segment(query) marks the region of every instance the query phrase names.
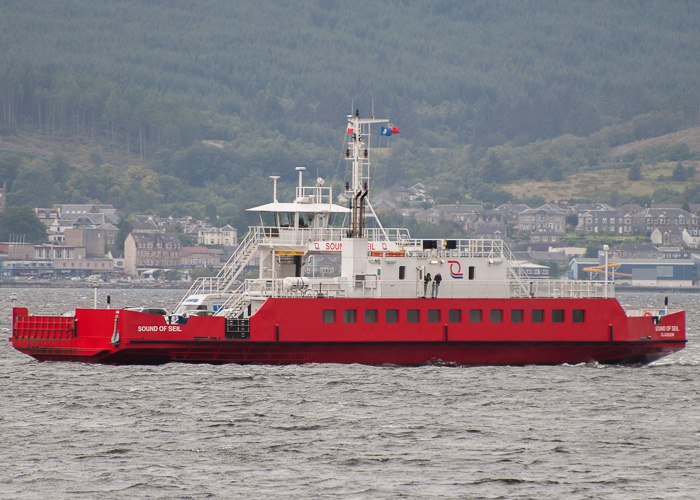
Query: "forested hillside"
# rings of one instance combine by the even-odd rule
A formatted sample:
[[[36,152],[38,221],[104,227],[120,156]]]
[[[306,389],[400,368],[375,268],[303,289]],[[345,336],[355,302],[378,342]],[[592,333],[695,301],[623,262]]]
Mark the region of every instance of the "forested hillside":
[[[344,117],[353,107],[391,120],[402,130],[379,159],[375,190],[398,182],[425,182],[447,202],[471,198],[496,201],[505,192],[497,185],[524,180],[556,180],[616,159],[609,156],[610,147],[698,125],[700,107],[700,9],[696,2],[589,1],[585,2],[420,0],[354,1],[197,0],[140,1],[134,0],[0,1],[0,93],[3,109],[0,130],[7,148],[23,152],[22,136],[74,144],[75,158],[92,156],[89,162],[58,156],[46,158],[0,153],[0,183],[7,183],[12,204],[99,200],[129,211],[218,211],[222,219],[244,227],[242,205],[266,192],[260,181],[274,171],[293,183],[296,164],[340,184],[345,168],[338,155],[343,148]],[[694,158],[690,149],[679,160]]]

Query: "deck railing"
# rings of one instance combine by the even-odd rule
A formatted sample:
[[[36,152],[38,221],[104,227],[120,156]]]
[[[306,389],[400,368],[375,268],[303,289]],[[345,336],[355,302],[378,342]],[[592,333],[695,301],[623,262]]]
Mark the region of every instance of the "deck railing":
[[[288,288],[282,279],[249,279],[234,292],[230,301],[224,307],[231,310],[245,297],[271,297],[346,298],[350,297],[363,298],[413,298],[427,296],[432,297],[432,282],[425,291],[423,282],[408,282],[401,280],[358,280],[311,278],[308,282],[308,286]],[[524,293],[520,283],[505,284],[501,281],[473,281],[466,283],[447,282],[443,281],[438,292],[439,298],[605,298],[614,296],[614,284],[598,281],[572,281],[534,280],[524,284],[528,288]]]

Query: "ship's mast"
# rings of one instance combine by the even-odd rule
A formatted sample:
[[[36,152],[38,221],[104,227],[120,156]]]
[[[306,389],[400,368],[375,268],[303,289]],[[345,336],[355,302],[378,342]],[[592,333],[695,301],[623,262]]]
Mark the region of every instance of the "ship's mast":
[[[370,186],[371,127],[375,123],[388,123],[389,119],[360,119],[359,110],[355,110],[354,115],[348,115],[348,131],[350,138],[346,152],[346,159],[352,162],[352,178],[351,183],[346,184],[346,190],[352,195],[352,214],[351,237],[362,237],[364,232],[365,206],[370,204],[367,198]]]

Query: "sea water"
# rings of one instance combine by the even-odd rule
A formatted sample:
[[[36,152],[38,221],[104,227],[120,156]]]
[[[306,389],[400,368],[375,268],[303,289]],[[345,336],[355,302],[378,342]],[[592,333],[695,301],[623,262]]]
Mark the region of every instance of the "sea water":
[[[605,366],[601,365],[500,367],[318,365],[286,366],[191,365],[174,363],[160,366],[105,366],[74,363],[40,363],[14,350],[9,342],[11,295],[34,311],[65,311],[77,306],[92,307],[92,289],[0,288],[0,329],[5,334],[0,346],[0,499],[121,499],[144,498],[201,499],[236,498],[506,498],[510,499],[577,498],[700,498],[700,336],[698,332],[700,294],[669,293],[671,307],[686,307],[689,343],[685,350],[646,366]],[[97,290],[101,307],[108,293],[115,308],[131,305],[174,306],[182,290]],[[617,293],[622,304],[634,307],[663,306],[663,295],[651,293]]]

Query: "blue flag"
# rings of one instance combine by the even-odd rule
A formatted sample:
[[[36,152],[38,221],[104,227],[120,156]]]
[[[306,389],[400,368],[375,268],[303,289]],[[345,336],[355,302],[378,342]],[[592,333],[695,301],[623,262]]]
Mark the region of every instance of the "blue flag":
[[[384,136],[391,136],[392,134],[393,133],[391,128],[382,127],[381,130],[381,135]]]

